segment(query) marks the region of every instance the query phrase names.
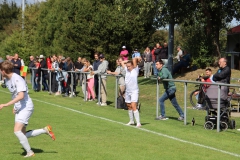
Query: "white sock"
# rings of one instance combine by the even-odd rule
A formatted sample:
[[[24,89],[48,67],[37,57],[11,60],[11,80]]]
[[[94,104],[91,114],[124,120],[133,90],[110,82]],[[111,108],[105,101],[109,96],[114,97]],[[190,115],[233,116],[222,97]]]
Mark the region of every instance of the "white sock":
[[[38,136],[38,135],[47,133],[47,131],[43,129],[38,129],[34,130],[31,130],[27,132],[25,133],[27,134],[25,134],[27,138]]]
[[[14,132],[14,133],[18,139],[19,139],[20,143],[26,151],[27,153],[31,151],[31,147],[30,147],[27,137],[20,131],[16,131],[18,132]]]
[[[135,119],[136,119],[137,124],[140,124],[140,120],[139,111],[137,110],[135,111],[133,111]]]
[[[130,118],[130,122],[134,123],[133,114],[133,110],[128,110],[129,118]]]

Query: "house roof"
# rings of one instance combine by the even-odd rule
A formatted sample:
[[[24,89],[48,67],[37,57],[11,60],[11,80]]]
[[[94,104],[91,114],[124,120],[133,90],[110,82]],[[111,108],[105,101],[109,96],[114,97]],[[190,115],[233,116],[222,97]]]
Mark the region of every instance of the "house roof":
[[[236,26],[232,28],[228,31],[228,35],[231,34],[240,34],[240,25]]]

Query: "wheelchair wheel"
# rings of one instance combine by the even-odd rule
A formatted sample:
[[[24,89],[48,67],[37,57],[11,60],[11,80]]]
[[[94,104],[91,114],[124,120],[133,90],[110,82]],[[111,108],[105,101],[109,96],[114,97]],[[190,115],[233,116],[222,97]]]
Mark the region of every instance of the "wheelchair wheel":
[[[220,125],[220,129],[224,131],[228,129],[228,124],[226,122],[222,122],[221,120]]]
[[[195,107],[198,101],[195,96],[194,93],[198,91],[199,91],[199,89],[195,89],[197,90],[192,91],[190,95],[190,103],[191,103],[193,107]]]
[[[204,128],[207,130],[212,130],[214,128],[214,124],[210,121],[208,121],[204,124]]]
[[[236,123],[235,125],[235,120],[233,118],[231,121],[230,119],[229,126],[230,129],[235,129]]]

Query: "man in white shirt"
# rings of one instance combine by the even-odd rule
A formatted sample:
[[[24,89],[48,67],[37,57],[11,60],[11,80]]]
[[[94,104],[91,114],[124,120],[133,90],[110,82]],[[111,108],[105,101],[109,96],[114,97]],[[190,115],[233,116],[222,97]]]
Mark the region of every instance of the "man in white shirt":
[[[137,64],[140,59],[138,56],[137,58],[133,58],[133,60],[131,61],[123,61],[122,64],[126,71],[125,82],[126,88],[125,97],[125,101],[127,105],[128,109],[128,112],[130,120],[128,124],[127,122],[127,125],[134,125],[134,121],[133,116],[133,114],[137,123],[136,127],[141,127],[139,112],[137,108],[139,94],[138,81],[139,68],[138,68]]]
[[[176,57],[173,58],[178,59],[176,60],[180,61],[180,59],[183,54],[183,53],[180,46],[178,46],[177,49],[178,52]]]
[[[41,129],[31,130],[26,132],[26,127],[28,123],[28,121],[31,116],[33,112],[34,108],[33,102],[28,94],[28,90],[27,85],[25,81],[22,77],[17,74],[12,72],[14,67],[12,63],[10,61],[6,60],[0,64],[0,71],[4,78],[6,78],[6,85],[9,90],[12,94],[12,100],[7,103],[3,104],[0,104],[0,110],[4,107],[11,106],[9,105],[14,105],[13,112],[14,115],[15,113],[15,118],[14,133],[19,140],[24,149],[26,150],[27,154],[25,157],[31,157],[35,155],[33,151],[32,151],[27,138],[37,136],[41,134],[48,134],[55,141],[55,137],[51,127],[49,125]]]

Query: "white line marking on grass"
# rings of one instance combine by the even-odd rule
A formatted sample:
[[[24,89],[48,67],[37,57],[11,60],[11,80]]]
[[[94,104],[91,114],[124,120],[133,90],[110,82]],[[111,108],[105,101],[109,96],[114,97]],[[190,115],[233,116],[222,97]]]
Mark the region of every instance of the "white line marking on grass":
[[[150,133],[161,136],[174,140],[184,143],[186,143],[197,146],[208,149],[212,150],[226,154],[237,157],[240,157],[240,155],[235,153],[230,152],[223,150],[208,146],[193,142],[185,140],[175,137],[164,134],[158,132],[152,131],[147,129],[134,127],[134,128]],[[32,100],[36,101],[50,105],[54,106],[68,110],[85,115],[99,119],[100,119],[111,122],[119,124],[126,126],[129,126],[125,124],[124,123],[116,121],[106,118],[98,116],[97,116],[83,112],[73,109],[66,107],[51,103],[35,99],[32,98]],[[9,95],[9,92],[7,92],[0,90],[0,92],[8,93]],[[132,127],[134,126],[130,126],[128,127]]]

